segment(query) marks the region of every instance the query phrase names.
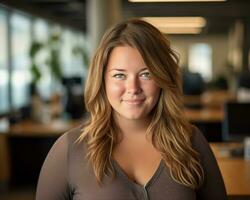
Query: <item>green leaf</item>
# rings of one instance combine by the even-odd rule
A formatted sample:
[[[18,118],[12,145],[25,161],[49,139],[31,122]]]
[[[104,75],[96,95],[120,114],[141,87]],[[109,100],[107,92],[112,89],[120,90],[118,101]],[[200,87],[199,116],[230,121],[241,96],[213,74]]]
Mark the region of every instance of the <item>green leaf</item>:
[[[32,81],[34,83],[36,83],[40,80],[41,76],[41,71],[40,73],[39,69],[37,65],[33,63],[31,67]]]
[[[30,54],[31,59],[34,60],[36,54],[42,49],[43,45],[42,43],[38,42],[33,42],[31,45],[29,54]]]

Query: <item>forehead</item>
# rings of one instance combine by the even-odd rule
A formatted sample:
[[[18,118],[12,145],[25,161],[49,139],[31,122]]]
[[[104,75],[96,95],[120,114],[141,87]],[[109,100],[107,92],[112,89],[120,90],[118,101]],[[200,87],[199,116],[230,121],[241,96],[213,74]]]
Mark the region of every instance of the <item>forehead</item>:
[[[118,68],[126,70],[143,68],[147,68],[147,67],[140,53],[137,49],[130,46],[119,46],[117,47],[116,47],[112,50],[108,59],[107,70],[110,70],[114,68]]]

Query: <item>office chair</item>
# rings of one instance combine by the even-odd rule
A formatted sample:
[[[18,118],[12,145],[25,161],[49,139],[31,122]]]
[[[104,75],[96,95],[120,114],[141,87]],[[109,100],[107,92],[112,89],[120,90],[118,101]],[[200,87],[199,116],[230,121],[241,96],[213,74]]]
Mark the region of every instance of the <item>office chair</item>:
[[[202,74],[197,73],[185,72],[183,72],[183,93],[186,95],[201,95],[205,88],[205,84],[203,79],[201,75]]]

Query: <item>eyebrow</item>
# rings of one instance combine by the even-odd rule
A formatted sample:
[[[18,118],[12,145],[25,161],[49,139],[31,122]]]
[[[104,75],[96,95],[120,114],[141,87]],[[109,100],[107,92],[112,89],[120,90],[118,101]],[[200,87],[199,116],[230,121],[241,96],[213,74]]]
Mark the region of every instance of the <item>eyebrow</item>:
[[[107,71],[109,72],[114,70],[117,71],[125,72],[126,70],[125,69],[115,68],[111,68],[111,69]],[[149,69],[146,67],[142,69],[139,71],[141,72]]]

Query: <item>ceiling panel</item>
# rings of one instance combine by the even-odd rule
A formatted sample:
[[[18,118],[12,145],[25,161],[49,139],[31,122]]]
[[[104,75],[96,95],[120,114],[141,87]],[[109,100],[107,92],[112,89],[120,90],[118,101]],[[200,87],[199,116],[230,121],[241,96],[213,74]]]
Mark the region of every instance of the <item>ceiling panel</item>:
[[[207,22],[207,26],[204,30],[204,34],[215,33],[227,33],[230,27],[234,22],[236,20],[241,19],[248,23],[250,18],[250,0],[227,0],[226,2],[214,3],[216,2],[210,3],[132,3],[127,0],[121,0],[122,4],[122,15],[126,18],[134,17],[157,16],[159,17],[164,16],[202,16],[206,18]],[[61,23],[82,31],[86,31],[86,0],[13,0],[0,0],[0,2],[9,6],[29,12],[35,15],[45,17],[57,22]]]

